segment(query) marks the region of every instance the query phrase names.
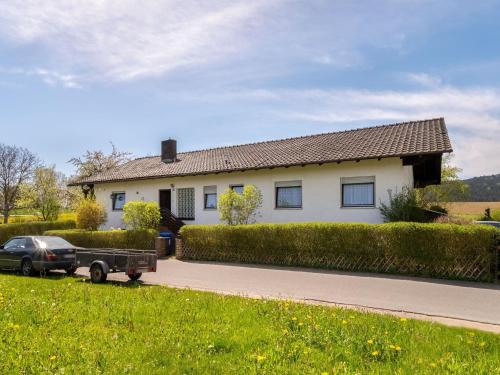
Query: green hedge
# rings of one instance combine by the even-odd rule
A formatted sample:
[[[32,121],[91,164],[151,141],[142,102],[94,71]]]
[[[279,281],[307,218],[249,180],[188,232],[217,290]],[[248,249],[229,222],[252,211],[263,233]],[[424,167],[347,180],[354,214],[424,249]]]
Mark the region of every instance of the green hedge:
[[[450,278],[489,280],[492,276],[491,267],[493,260],[493,250],[496,230],[492,227],[475,225],[463,226],[448,224],[396,223],[384,224],[340,223],[292,223],[290,224],[260,224],[236,226],[218,225],[196,225],[182,227],[181,234],[183,247],[179,257],[186,259],[257,263],[292,266],[299,266],[366,271],[401,273]],[[473,264],[483,268],[483,274],[466,274]]]
[[[62,220],[58,221],[47,222],[41,221],[35,222],[23,223],[1,224],[0,227],[0,244],[2,244],[12,237],[16,236],[29,235],[42,235],[45,231],[49,230],[60,229],[71,229],[76,227],[75,220]]]
[[[58,236],[65,239],[76,246],[88,248],[105,248],[128,249],[152,250],[156,247],[154,245],[158,232],[153,230],[141,231],[116,230],[106,231],[89,231],[74,229],[76,230],[51,230],[44,233],[44,235]]]

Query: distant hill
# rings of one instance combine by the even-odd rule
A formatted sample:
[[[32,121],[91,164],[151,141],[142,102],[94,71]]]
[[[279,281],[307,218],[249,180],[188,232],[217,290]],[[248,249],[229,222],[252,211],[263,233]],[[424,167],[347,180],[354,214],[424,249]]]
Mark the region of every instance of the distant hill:
[[[462,180],[469,186],[470,192],[470,196],[465,200],[470,201],[487,202],[496,201],[500,201],[500,173],[495,175],[475,177],[470,179]]]

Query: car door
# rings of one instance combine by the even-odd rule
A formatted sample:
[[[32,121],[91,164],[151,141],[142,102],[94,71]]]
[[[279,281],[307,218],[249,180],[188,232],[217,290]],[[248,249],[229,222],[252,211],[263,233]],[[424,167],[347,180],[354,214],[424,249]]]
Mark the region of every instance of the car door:
[[[25,255],[28,255],[31,259],[32,255],[33,249],[32,250],[33,244],[30,238],[20,238],[16,245],[16,247],[12,249],[9,253],[10,269],[21,269],[22,260]]]
[[[11,269],[14,265],[15,252],[20,245],[25,244],[25,240],[22,238],[14,238],[5,243],[4,248],[0,252],[0,267],[4,269]]]

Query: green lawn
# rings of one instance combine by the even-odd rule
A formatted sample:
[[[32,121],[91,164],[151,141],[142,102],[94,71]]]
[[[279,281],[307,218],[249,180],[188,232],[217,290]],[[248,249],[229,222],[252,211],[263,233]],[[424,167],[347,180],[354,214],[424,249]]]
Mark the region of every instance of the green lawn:
[[[159,287],[129,287],[110,284],[95,285],[72,278],[25,278],[3,273],[0,278],[0,374],[58,373],[73,374],[105,374],[224,373],[292,373],[296,374],[369,373],[433,374],[437,373],[470,374],[500,374],[500,336],[471,330],[451,328],[436,324],[348,310],[272,301],[264,301]]]

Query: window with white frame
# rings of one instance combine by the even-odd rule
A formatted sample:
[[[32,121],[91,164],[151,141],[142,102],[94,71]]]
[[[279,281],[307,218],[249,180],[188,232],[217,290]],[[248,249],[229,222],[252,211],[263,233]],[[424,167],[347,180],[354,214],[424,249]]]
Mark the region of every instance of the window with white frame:
[[[366,177],[355,177],[343,178],[341,179],[342,189],[342,207],[375,207],[375,176],[368,176]]]
[[[195,220],[195,207],[194,188],[177,188],[177,216],[182,220]]]
[[[204,189],[204,208],[207,209],[216,209],[217,207],[217,186],[205,186]]]
[[[125,192],[113,192],[111,195],[112,206],[112,210],[115,211],[122,211],[125,204]]]
[[[237,185],[230,185],[230,188],[234,191],[239,194],[242,194],[243,192],[244,186],[243,184],[239,184]]]
[[[275,182],[275,208],[302,208],[302,181],[288,181],[284,182]]]

